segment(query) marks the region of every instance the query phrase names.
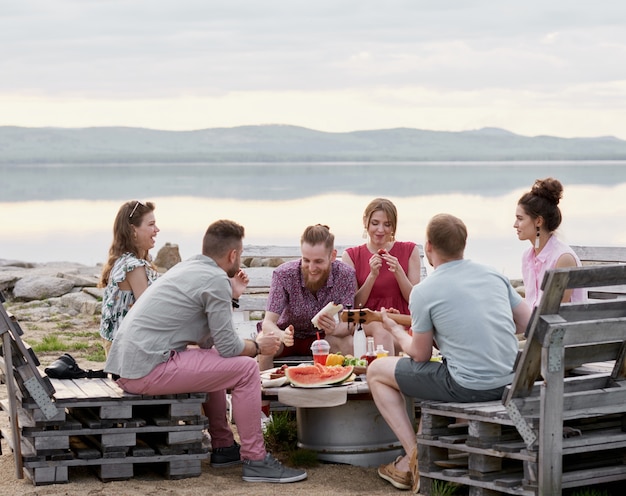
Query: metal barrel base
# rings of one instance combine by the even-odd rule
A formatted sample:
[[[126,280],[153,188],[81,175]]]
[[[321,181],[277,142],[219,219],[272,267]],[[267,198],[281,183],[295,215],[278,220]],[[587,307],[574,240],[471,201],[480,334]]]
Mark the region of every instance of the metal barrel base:
[[[379,412],[370,396],[364,399],[350,399],[343,405],[325,408],[297,408],[297,421],[298,447],[317,452],[318,460],[335,463],[341,463],[365,467],[372,467],[391,462],[398,456],[404,454],[402,446]],[[415,416],[412,398],[407,398],[407,412],[413,422]]]

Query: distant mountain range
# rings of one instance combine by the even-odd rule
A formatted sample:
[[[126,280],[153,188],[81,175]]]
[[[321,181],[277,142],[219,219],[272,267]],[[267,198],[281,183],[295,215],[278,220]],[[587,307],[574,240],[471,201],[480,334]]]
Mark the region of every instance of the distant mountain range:
[[[29,128],[6,126],[0,127],[0,163],[8,164],[61,163],[183,163],[210,162],[299,162],[454,161],[588,160],[626,160],[626,141],[611,137],[579,138],[563,138],[547,136],[526,137],[496,128],[457,132],[432,131],[404,128],[337,133],[323,132],[290,125],[260,125],[185,131],[167,131],[125,127],[63,128]]]

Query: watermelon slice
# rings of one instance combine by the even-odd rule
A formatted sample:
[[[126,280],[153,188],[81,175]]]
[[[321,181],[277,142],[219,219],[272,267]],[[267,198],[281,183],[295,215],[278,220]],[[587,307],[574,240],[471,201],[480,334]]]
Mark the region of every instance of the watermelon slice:
[[[285,375],[294,386],[309,388],[340,384],[352,376],[354,367],[352,366],[324,366],[319,364],[312,365],[289,367],[285,370]]]

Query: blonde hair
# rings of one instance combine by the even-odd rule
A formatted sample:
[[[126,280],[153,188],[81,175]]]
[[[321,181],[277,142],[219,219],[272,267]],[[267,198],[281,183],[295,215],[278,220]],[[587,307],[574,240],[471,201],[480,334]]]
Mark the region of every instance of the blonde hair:
[[[449,259],[457,259],[462,258],[466,244],[467,236],[467,228],[461,219],[449,214],[442,213],[432,217],[428,224],[426,233],[428,241],[432,244],[433,248],[443,256]]]

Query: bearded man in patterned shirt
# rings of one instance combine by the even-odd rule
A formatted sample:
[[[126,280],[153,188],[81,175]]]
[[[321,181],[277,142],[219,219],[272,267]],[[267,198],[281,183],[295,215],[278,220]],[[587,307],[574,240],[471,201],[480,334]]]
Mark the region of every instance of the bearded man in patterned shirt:
[[[353,328],[326,313],[320,316],[318,322],[319,330],[312,324],[311,319],[330,302],[344,306],[353,304],[357,287],[356,277],[354,269],[336,259],[337,252],[334,246],[334,236],[327,226],[317,224],[306,228],[301,237],[301,249],[302,257],[298,260],[283,263],[274,270],[264,319],[258,326],[264,334],[272,334],[280,336],[281,344],[275,356],[259,356],[259,364],[261,371],[272,367],[274,357],[295,356],[312,356],[311,345],[318,335],[329,342],[331,353],[351,354],[353,349],[352,336]]]

